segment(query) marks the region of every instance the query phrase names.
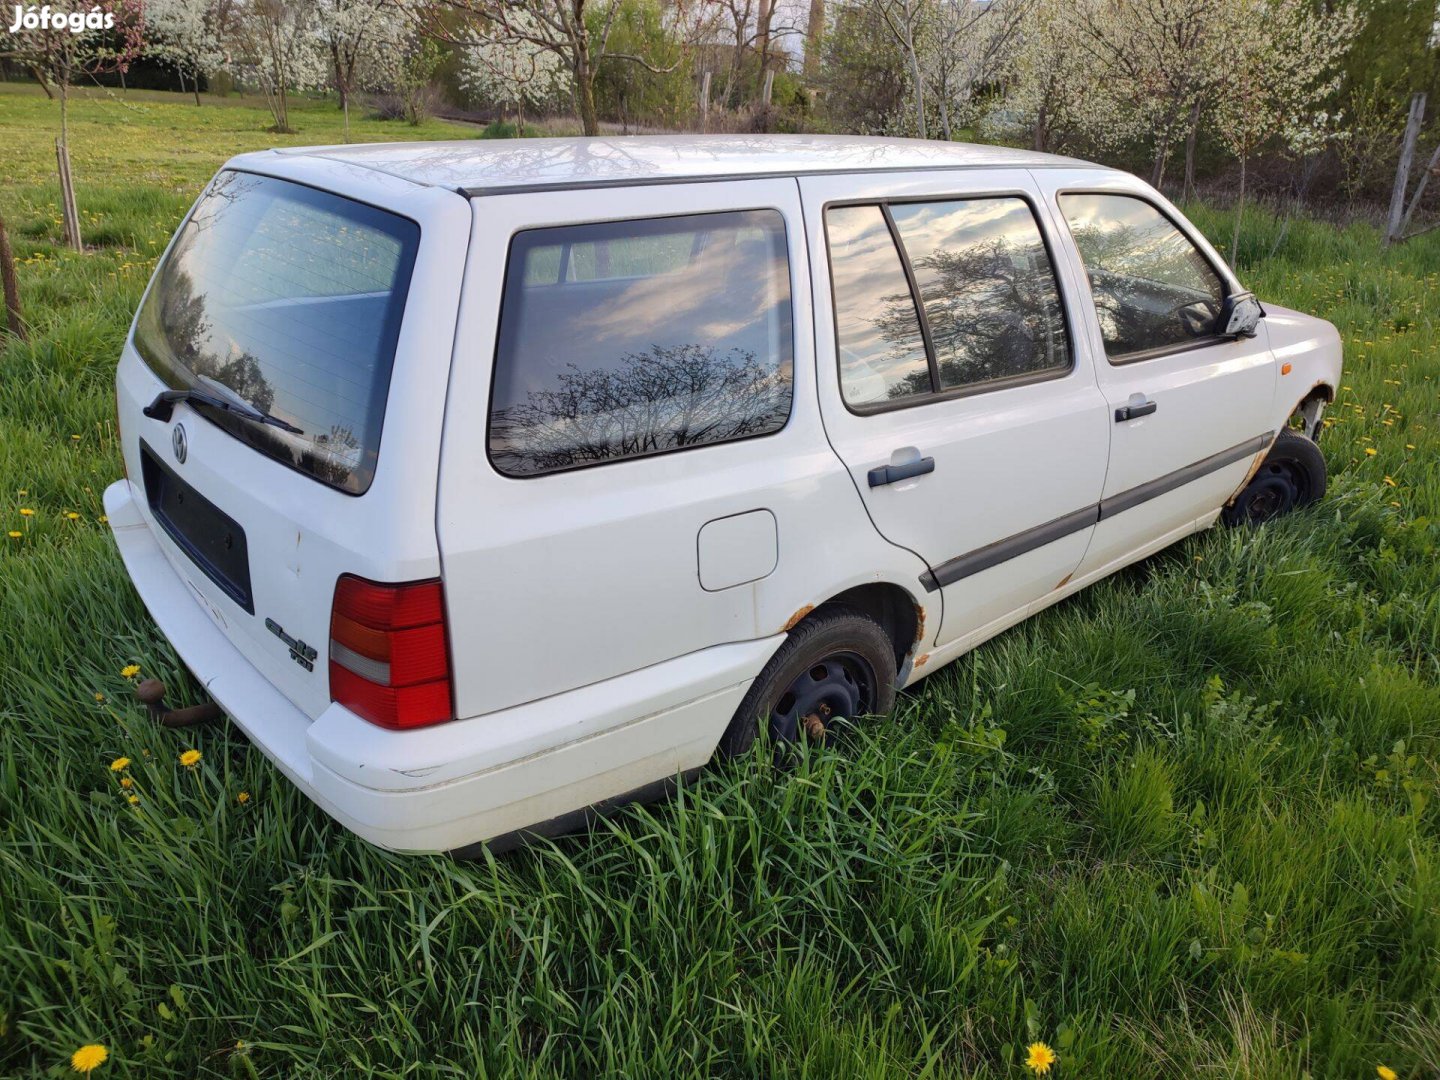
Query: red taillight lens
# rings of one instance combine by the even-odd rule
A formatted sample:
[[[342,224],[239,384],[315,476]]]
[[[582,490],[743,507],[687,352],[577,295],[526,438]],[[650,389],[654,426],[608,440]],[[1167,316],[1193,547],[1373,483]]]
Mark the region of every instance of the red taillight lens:
[[[454,719],[442,590],[439,580],[394,585],[376,583],[347,575],[337,581],[332,611],[329,672],[332,699],[374,724],[393,729],[415,728]]]

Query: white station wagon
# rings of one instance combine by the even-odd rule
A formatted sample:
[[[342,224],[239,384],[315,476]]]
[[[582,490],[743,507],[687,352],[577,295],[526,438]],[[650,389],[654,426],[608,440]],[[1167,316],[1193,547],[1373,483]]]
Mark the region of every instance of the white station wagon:
[[[653,792],[715,757],[744,753],[764,726],[777,741],[822,736],[833,720],[888,712],[896,693],[1035,611],[1214,522],[1258,522],[1320,497],[1327,478],[1315,438],[1342,371],[1340,337],[1329,323],[1257,301],[1175,207],[1135,177],[1079,161],[1003,148],[855,137],[695,137],[326,146],[241,155],[220,170],[171,241],[142,302],[117,370],[119,419],[127,477],[106,490],[105,507],[129,575],[160,628],[210,695],[297,786],[346,827],[386,849],[463,852],[573,827],[599,807]]]

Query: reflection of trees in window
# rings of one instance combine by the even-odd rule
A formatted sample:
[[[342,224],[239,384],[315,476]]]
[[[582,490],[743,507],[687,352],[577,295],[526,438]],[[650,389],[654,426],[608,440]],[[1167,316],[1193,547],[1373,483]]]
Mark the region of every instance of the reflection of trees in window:
[[[1065,360],[1056,289],[1043,251],[998,236],[985,244],[937,250],[914,264],[944,389],[1033,373],[1060,365]]]
[[[509,474],[531,474],[769,433],[782,427],[789,412],[791,385],[789,372],[761,363],[752,351],[734,348],[724,353],[709,345],[686,344],[627,354],[613,367],[583,370],[572,364],[555,378],[555,388],[527,392],[527,401],[492,413],[491,449],[497,464]]]
[[[1066,348],[1058,295],[1045,253],[1036,245],[1020,245],[1000,236],[985,243],[935,251],[913,263],[937,359],[942,390],[1033,373],[1064,365]],[[913,348],[914,309],[909,292],[885,297],[885,306],[876,324],[893,346],[893,355],[905,355]],[[929,370],[912,371],[888,390],[892,400],[931,390]]]
[[[1185,343],[1213,331],[1224,291],[1196,248],[1157,214],[1157,228],[1139,228],[1119,220],[1079,224],[1071,219],[1071,230],[1087,272],[1107,354],[1113,357]]]

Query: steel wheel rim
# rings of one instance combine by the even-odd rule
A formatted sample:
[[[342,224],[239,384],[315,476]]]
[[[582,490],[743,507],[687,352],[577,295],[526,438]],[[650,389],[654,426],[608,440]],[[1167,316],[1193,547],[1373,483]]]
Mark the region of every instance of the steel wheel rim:
[[[1267,462],[1252,482],[1245,498],[1244,515],[1249,522],[1257,524],[1287,513],[1299,504],[1303,496],[1301,479],[1297,474],[1298,470],[1288,462]]]
[[[846,651],[828,655],[812,664],[797,676],[775,701],[769,719],[772,736],[779,742],[795,742],[804,734],[821,738],[834,720],[851,719],[868,714],[874,707],[876,679],[869,663],[856,653]]]

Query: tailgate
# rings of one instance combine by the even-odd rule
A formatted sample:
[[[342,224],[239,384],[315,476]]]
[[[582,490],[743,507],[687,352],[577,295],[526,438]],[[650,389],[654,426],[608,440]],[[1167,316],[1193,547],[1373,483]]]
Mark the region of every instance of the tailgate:
[[[307,186],[226,167],[182,226],[151,282],[118,366],[117,396],[122,452],[138,510],[187,592],[251,665],[312,720],[330,705],[328,661],[330,615],[337,578],[348,573],[384,583],[438,577],[435,504],[439,441],[470,216],[468,203],[455,194],[416,186],[402,192],[407,231],[394,244],[376,223],[390,214],[371,204],[397,196],[394,179],[320,160],[250,154]],[[196,392],[198,398],[152,408],[166,390]]]

